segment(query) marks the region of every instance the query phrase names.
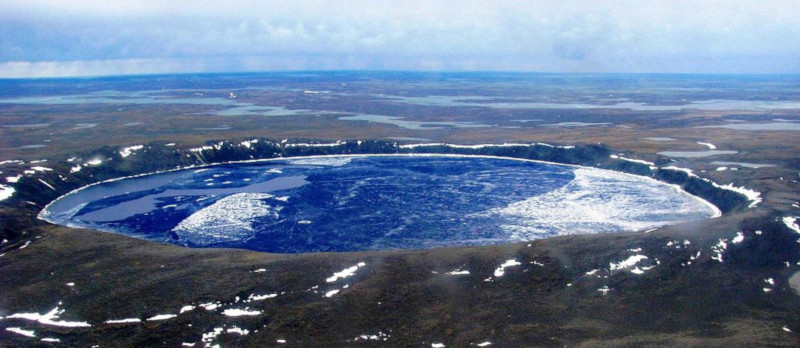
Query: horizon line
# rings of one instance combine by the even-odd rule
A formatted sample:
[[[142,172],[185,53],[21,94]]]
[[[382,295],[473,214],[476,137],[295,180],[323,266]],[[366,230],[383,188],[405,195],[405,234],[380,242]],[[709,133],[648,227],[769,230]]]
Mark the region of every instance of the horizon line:
[[[594,75],[609,75],[676,76],[741,76],[756,77],[760,76],[767,77],[800,77],[800,73],[774,73],[752,72],[738,72],[734,73],[728,72],[600,72],[550,71],[502,70],[423,70],[401,69],[287,69],[276,69],[274,70],[221,71],[175,72],[154,72],[106,74],[92,74],[68,76],[47,76],[13,77],[0,76],[0,81],[19,80],[56,80],[79,79],[96,79],[140,76],[144,77],[153,76],[225,75],[271,74],[312,73],[363,73],[367,74],[384,73],[429,74],[499,74],[532,75],[581,75],[585,76]]]

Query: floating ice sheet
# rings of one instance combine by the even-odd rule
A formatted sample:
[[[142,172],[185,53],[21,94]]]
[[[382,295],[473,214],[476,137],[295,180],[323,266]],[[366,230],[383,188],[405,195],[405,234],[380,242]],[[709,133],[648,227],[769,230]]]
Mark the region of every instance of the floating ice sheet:
[[[206,245],[223,242],[240,240],[250,237],[254,234],[252,226],[253,219],[265,216],[273,212],[273,207],[263,201],[274,196],[264,193],[237,193],[221,199],[213,204],[193,214],[179,223],[173,230],[181,239],[196,245]]]
[[[687,215],[694,215],[698,219],[713,217],[717,214],[708,204],[680,191],[674,187],[656,182],[652,182],[648,179],[592,169],[579,168],[574,171],[575,179],[562,188],[499,208],[490,210],[487,214],[498,216],[506,222],[502,225],[511,235],[511,239],[521,241],[562,234],[580,234],[644,230],[671,224],[685,220]]]

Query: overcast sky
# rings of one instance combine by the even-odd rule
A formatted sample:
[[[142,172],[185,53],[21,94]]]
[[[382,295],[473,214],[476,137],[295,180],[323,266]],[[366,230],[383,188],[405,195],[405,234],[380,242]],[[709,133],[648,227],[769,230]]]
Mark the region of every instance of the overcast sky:
[[[718,73],[800,73],[800,4],[797,0],[653,1],[501,1],[435,1],[358,1],[274,1],[89,0],[73,1],[36,0],[0,0],[0,77],[84,76],[148,73],[301,70],[402,70],[479,71]]]

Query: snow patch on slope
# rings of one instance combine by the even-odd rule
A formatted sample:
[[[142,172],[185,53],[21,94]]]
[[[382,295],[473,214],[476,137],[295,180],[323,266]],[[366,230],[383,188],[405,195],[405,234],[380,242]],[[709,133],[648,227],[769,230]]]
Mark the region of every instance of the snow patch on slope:
[[[746,187],[738,187],[733,185],[733,182],[726,185],[721,185],[709,179],[700,177],[693,173],[692,169],[683,168],[672,166],[665,167],[661,167],[661,169],[685,172],[689,177],[693,177],[698,178],[704,181],[709,183],[716,188],[732,191],[740,194],[745,196],[751,203],[748,207],[752,208],[758,205],[762,200],[760,192],[745,188]]]
[[[5,330],[19,335],[20,335],[33,338],[36,337],[35,332],[36,331],[30,330],[25,330],[21,328],[17,327],[9,327]]]
[[[653,169],[655,169],[655,163],[648,161],[636,159],[627,158],[619,155],[610,155],[611,158],[625,161],[635,163],[647,165]]]
[[[784,217],[782,220],[787,227],[792,230],[799,234],[800,234],[800,226],[797,221],[799,217]]]
[[[44,314],[34,313],[18,313],[7,317],[7,319],[21,319],[33,321],[40,323],[44,325],[75,328],[76,327],[92,327],[88,322],[75,322],[59,320],[59,318],[65,311],[58,306],[54,308],[50,311]]]
[[[11,197],[15,192],[15,188],[7,186],[1,185],[0,186],[0,201],[6,200],[7,199]]]
[[[610,271],[628,269],[634,266],[641,261],[649,258],[644,255],[636,254],[638,255],[633,255],[626,259],[617,263],[610,263]]]
[[[714,144],[705,142],[697,142],[697,144],[706,146],[711,150],[716,150],[717,148]]]
[[[502,277],[505,273],[505,269],[509,267],[512,267],[521,265],[522,264],[515,259],[511,259],[506,261],[497,268],[493,273],[494,277]]]
[[[347,268],[339,272],[335,272],[332,276],[326,279],[326,282],[330,283],[335,282],[340,279],[347,278],[353,276],[358,269],[367,265],[365,262],[359,262],[357,265]]]
[[[120,150],[119,153],[123,158],[125,158],[131,155],[136,151],[140,150],[144,148],[144,145],[136,145],[134,146],[126,147]]]

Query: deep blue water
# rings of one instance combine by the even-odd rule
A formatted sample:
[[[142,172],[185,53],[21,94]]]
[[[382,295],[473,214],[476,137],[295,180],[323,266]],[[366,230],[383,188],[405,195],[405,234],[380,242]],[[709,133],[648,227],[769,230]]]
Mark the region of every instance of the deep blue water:
[[[569,210],[548,205],[549,196],[558,204],[575,194],[584,195],[594,186],[604,189],[623,187],[628,195],[654,200],[655,210],[667,212],[665,216],[641,215],[660,224],[709,217],[695,199],[677,193],[665,200],[663,191],[653,192],[638,189],[652,184],[615,176],[619,182],[596,184],[590,182],[595,175],[580,174],[581,180],[576,180],[576,167],[493,158],[389,156],[385,157],[327,157],[216,165],[201,169],[190,169],[102,183],[63,197],[51,204],[40,216],[54,223],[98,229],[155,241],[192,247],[228,247],[284,253],[394,249],[421,249],[444,246],[493,244],[580,232],[578,228],[557,224],[549,229],[546,218],[566,219],[563,214],[581,215],[581,209],[624,210],[614,198],[606,208],[600,202]],[[598,197],[613,197],[614,192],[600,192]],[[589,220],[589,228],[605,222]],[[621,222],[629,223],[629,217],[619,217]]]

